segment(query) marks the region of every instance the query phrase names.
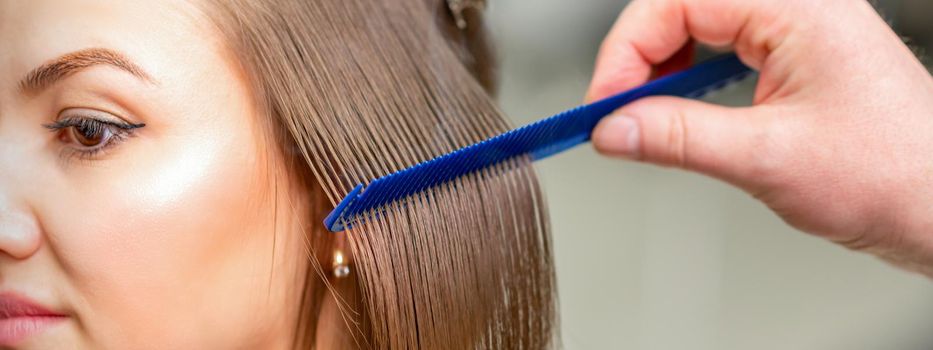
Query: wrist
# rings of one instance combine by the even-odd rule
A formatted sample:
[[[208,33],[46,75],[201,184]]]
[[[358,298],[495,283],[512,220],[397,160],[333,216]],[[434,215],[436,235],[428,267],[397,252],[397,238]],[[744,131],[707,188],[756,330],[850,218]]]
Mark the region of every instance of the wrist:
[[[890,241],[891,246],[879,255],[883,258],[904,269],[923,274],[933,279],[933,196],[915,196],[918,200],[911,201],[892,214],[894,222],[900,223],[891,234],[895,236]],[[921,193],[925,191],[917,191],[914,193]]]

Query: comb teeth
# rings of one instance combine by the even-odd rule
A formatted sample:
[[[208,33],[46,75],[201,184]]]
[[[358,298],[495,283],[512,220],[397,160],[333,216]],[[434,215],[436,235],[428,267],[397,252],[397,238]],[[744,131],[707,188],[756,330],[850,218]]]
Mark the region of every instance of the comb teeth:
[[[621,106],[643,97],[657,95],[669,95],[696,98],[745,78],[752,72],[733,53],[707,61],[687,70],[660,78],[633,89],[590,104],[577,107],[451,152],[373,180],[365,187],[361,184],[356,186],[335,208],[324,221],[325,226],[332,232],[342,231],[361,218],[378,216],[381,207],[476,171],[527,153],[534,160],[542,159],[588,141],[592,130],[601,119]]]

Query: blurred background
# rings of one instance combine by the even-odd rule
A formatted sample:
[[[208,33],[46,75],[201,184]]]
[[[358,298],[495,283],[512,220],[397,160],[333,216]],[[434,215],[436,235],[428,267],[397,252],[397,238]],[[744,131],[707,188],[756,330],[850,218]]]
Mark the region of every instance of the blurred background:
[[[933,350],[933,281],[898,270],[872,257],[854,253],[789,228],[769,210],[744,193],[716,181],[685,172],[600,158],[591,147],[582,147],[541,162],[539,171],[551,209],[560,296],[561,330],[565,349],[886,349]],[[503,108],[516,124],[523,124],[581,103],[599,44],[627,1],[617,0],[491,0],[488,7],[488,18],[500,59],[500,100]],[[908,42],[933,53],[933,1],[926,0],[878,1],[876,6]],[[749,104],[755,82],[750,81],[715,96],[711,100],[725,104]]]

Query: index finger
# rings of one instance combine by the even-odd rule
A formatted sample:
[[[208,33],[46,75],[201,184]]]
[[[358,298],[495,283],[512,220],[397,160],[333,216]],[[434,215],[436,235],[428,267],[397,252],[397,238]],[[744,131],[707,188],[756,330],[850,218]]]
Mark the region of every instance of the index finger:
[[[719,46],[734,44],[741,39],[751,20],[753,6],[766,6],[759,1],[737,0],[634,0],[622,13],[601,45],[586,101],[593,101],[643,84],[651,75],[652,67],[667,60],[685,45],[691,37],[702,43]],[[745,61],[761,61],[756,58],[742,57]]]

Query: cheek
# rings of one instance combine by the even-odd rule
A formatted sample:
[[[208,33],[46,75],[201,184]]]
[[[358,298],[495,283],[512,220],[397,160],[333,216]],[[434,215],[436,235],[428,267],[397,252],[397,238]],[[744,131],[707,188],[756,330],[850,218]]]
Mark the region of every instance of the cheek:
[[[90,175],[74,178],[69,190],[61,191],[54,220],[57,226],[48,228],[71,283],[86,304],[79,317],[88,316],[90,327],[119,327],[122,333],[139,336],[176,337],[189,340],[212,337],[204,332],[221,332],[242,327],[235,325],[247,318],[255,300],[261,300],[269,285],[268,277],[273,251],[274,217],[269,209],[273,193],[252,143],[240,141],[252,139],[244,131],[211,129],[209,134],[186,136],[149,145],[140,137],[139,144],[125,152],[140,156],[101,161],[102,165],[74,169]]]

